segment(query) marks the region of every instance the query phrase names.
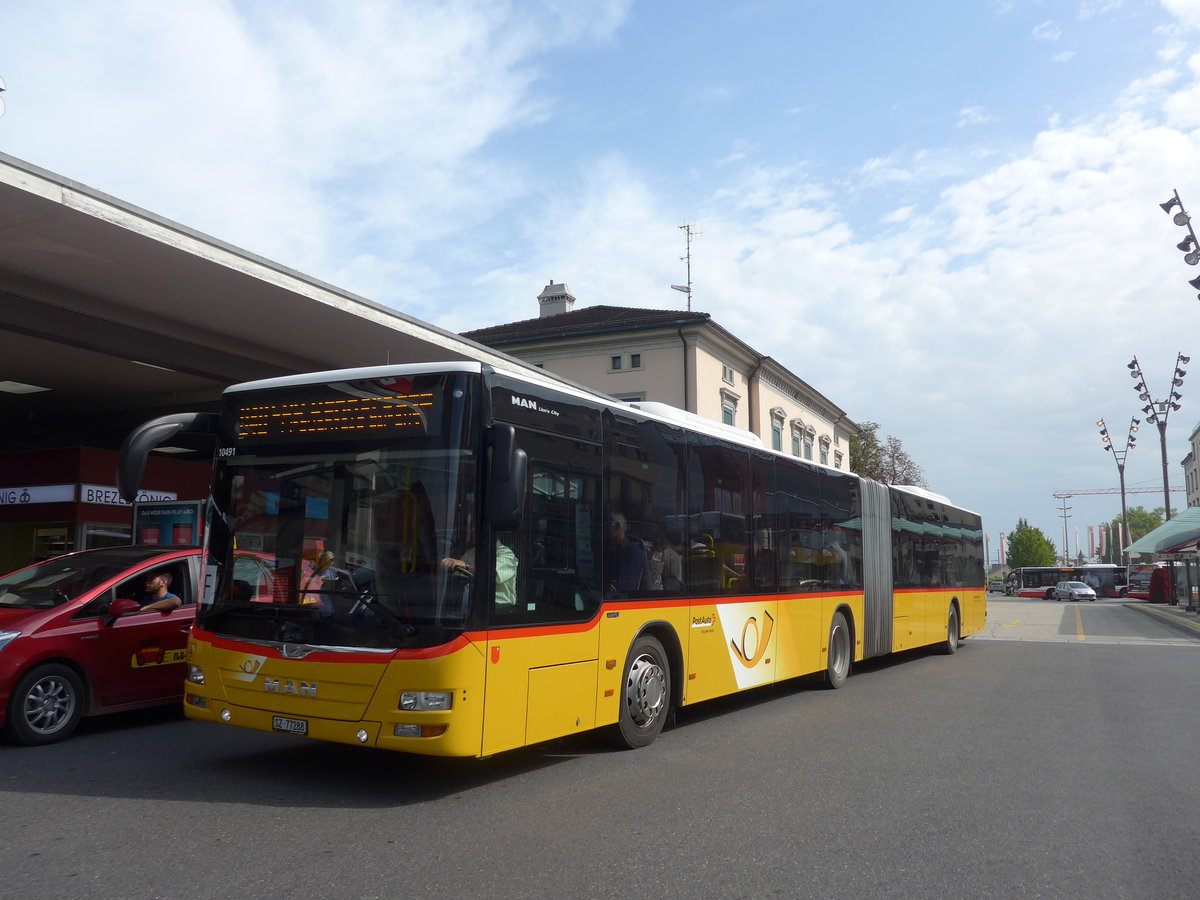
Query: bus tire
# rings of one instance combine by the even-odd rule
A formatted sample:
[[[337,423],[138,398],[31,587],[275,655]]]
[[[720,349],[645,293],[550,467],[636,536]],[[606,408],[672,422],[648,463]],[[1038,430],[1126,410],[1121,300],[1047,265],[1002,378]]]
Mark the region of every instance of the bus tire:
[[[851,634],[844,612],[839,611],[834,614],[831,623],[827,651],[827,664],[824,677],[826,688],[837,689],[844,685],[850,673],[853,656]]]
[[[621,687],[619,720],[610,733],[614,745],[623,749],[637,749],[653,743],[664,726],[671,704],[671,673],[668,659],[661,643],[654,636],[642,635],[635,640],[627,656]]]
[[[74,731],[82,715],[84,703],[83,685],[78,675],[65,665],[47,664],[32,669],[19,680],[11,696],[7,720],[8,731],[17,742],[30,746],[49,744],[66,738]]]
[[[957,650],[959,645],[961,628],[960,628],[958,608],[953,604],[951,604],[948,615],[947,624],[947,637],[941,648],[944,655],[953,655]]]

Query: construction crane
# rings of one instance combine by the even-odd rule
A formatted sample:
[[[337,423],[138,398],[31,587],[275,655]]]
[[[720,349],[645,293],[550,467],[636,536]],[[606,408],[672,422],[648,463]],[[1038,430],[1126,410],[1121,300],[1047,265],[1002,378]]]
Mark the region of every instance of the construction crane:
[[[1102,489],[1083,489],[1054,492],[1053,497],[1057,499],[1067,499],[1075,496],[1092,495],[1117,494],[1121,493],[1121,488],[1106,488]],[[1125,488],[1125,494],[1160,493],[1162,489],[1158,487]],[[1168,489],[1172,492],[1184,492],[1184,487],[1172,486]]]

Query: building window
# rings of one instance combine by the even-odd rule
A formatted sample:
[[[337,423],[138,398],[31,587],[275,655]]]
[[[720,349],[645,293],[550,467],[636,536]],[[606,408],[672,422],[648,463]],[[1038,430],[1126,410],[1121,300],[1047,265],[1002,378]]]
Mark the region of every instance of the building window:
[[[844,458],[842,452],[838,451],[835,451],[834,458],[834,466],[839,469],[843,468],[843,460]]]
[[[645,401],[645,392],[640,392],[642,393],[617,395],[617,399],[626,403],[637,403]]]
[[[622,368],[623,357],[619,355],[615,355],[610,358],[610,368],[614,371],[621,370]]]
[[[722,412],[722,423],[729,425],[736,425],[736,413],[740,397],[737,393],[722,387],[720,393]]]
[[[770,410],[771,426],[771,448],[777,451],[782,451],[782,440],[783,428],[786,416],[785,411],[780,407],[775,407]]]
[[[641,353],[634,353],[630,355],[630,368],[636,369],[641,367]]]
[[[722,377],[723,381],[729,384],[735,384],[735,374],[733,368],[723,364],[722,367]]]
[[[819,441],[820,445],[819,462],[824,465],[829,465],[829,460],[830,440],[828,436],[822,436]]]
[[[799,457],[801,454],[801,440],[799,435],[793,434],[792,437],[792,448],[791,452],[794,457]]]

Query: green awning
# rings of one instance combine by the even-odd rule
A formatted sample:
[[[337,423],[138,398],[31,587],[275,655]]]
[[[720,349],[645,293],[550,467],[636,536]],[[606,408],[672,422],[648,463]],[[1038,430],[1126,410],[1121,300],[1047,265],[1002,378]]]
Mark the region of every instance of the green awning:
[[[1173,518],[1136,541],[1124,550],[1128,553],[1157,553],[1166,552],[1193,545],[1200,541],[1200,507],[1188,507]]]

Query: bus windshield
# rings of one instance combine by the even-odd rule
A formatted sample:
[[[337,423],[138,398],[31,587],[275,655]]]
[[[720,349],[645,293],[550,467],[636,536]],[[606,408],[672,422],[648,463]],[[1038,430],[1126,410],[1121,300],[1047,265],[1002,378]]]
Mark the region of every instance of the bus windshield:
[[[217,567],[216,589],[199,611],[199,625],[218,634],[254,640],[323,646],[388,649],[445,639],[445,629],[462,629],[469,611],[471,579],[442,567],[441,559],[462,553],[474,540],[478,468],[464,386],[452,387],[453,376],[438,376],[406,391],[434,397],[422,421],[385,424],[386,437],[368,431],[375,412],[365,415],[362,429],[341,419],[315,422],[315,434],[301,433],[321,404],[341,402],[346,395],[336,386],[307,385],[298,404],[283,395],[258,393],[231,396],[239,423],[249,421],[251,409],[267,423],[259,432],[238,431],[233,452],[219,457],[215,472],[209,558]],[[263,411],[292,409],[302,407],[277,440]],[[396,417],[396,406],[389,404],[384,413]]]

